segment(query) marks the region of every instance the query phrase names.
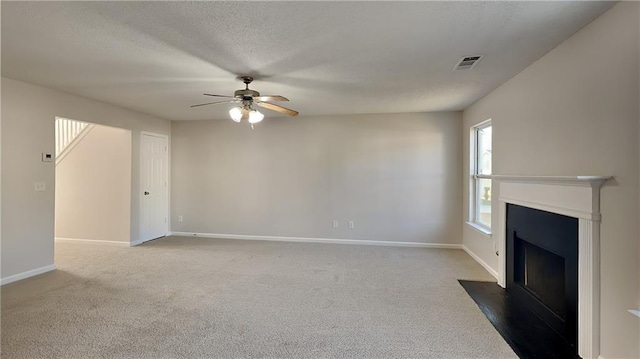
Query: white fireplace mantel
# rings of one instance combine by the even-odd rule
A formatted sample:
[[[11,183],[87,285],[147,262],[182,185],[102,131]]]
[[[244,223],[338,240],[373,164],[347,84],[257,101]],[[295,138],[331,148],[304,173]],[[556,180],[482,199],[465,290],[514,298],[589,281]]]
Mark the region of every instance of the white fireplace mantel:
[[[506,204],[510,203],[568,216],[578,218],[578,352],[583,359],[598,358],[600,347],[600,190],[603,184],[613,177],[607,176],[525,176],[493,175],[488,177],[497,182],[499,210],[498,215],[498,236],[499,256],[498,283],[504,288],[506,284]]]

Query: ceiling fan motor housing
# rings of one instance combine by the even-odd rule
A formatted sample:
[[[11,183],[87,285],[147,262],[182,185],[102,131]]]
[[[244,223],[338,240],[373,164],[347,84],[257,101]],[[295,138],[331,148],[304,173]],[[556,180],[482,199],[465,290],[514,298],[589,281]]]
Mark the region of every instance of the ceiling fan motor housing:
[[[248,89],[242,89],[234,92],[234,96],[237,98],[241,98],[250,97],[248,98],[259,97],[260,95],[261,94],[257,91],[252,90]]]

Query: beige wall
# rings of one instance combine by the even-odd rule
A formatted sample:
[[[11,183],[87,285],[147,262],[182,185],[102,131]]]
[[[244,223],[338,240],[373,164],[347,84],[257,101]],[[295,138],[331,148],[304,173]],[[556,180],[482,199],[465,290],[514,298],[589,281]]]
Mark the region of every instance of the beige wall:
[[[68,238],[130,242],[131,194],[131,131],[108,126],[94,125],[86,130],[87,134],[78,139],[77,145],[68,149],[68,153],[56,164],[55,183],[55,238]]]
[[[2,227],[1,223],[2,223],[1,207],[2,201],[2,189],[1,191],[2,185],[2,117],[0,113],[0,248],[1,250],[2,236]],[[0,252],[0,278],[2,278],[2,257]],[[0,98],[1,100],[2,89],[2,84],[3,80],[0,76]],[[0,101],[0,110],[2,106],[2,101]]]
[[[461,198],[460,151],[461,114],[457,112],[446,113],[343,116],[277,119],[268,117],[253,130],[246,124],[237,124],[229,120],[172,122],[172,230],[205,233],[440,243],[460,243]],[[348,229],[348,220],[355,221],[355,229]],[[331,228],[334,219],[339,221],[339,229]],[[185,220],[181,223],[176,220],[181,214]]]
[[[613,175],[616,179],[603,188],[601,201],[602,221],[601,231],[602,327],[601,353],[604,358],[631,358],[639,356],[640,321],[626,310],[639,307],[639,231],[638,226],[639,142],[639,29],[639,2],[619,4],[509,81],[464,111],[463,135],[468,136],[469,127],[488,118],[493,118],[493,172],[497,174],[520,175]],[[498,260],[492,250],[492,241],[465,225],[464,230],[464,244],[496,270]],[[468,168],[468,141],[464,141],[464,169]],[[463,186],[465,194],[464,207],[468,206],[468,179],[466,175]],[[497,222],[497,205],[493,205],[493,223]],[[499,194],[497,190],[492,194],[496,199]]]
[[[170,134],[171,128],[170,122],[103,103],[10,79],[2,78],[2,138],[1,142],[2,168],[2,194],[1,213],[2,217],[1,274],[4,278],[53,264],[54,230],[54,163],[41,161],[41,152],[54,152],[54,121],[57,116],[132,130],[131,241],[138,239],[139,187],[139,142],[141,130],[166,134]],[[47,187],[45,192],[34,192],[33,181],[44,181]]]

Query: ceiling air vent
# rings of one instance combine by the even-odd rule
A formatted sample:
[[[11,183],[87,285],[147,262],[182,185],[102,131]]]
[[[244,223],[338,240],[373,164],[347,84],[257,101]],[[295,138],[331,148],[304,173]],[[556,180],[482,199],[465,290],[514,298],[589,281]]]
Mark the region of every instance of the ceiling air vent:
[[[471,69],[479,62],[482,57],[483,56],[467,56],[461,58],[455,67],[454,70],[462,70]]]

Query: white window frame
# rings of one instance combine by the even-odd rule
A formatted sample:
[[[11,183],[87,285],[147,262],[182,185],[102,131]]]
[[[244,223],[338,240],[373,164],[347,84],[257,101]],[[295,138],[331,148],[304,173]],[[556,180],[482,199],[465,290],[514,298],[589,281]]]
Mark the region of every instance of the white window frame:
[[[480,183],[479,179],[491,179],[491,175],[481,174],[478,173],[478,164],[480,160],[480,154],[478,148],[478,133],[483,129],[492,126],[492,120],[488,119],[471,127],[470,136],[470,170],[469,193],[469,219],[468,223],[475,228],[486,234],[491,234],[491,227],[479,221],[478,218],[480,209],[478,200],[480,191],[479,189]]]

